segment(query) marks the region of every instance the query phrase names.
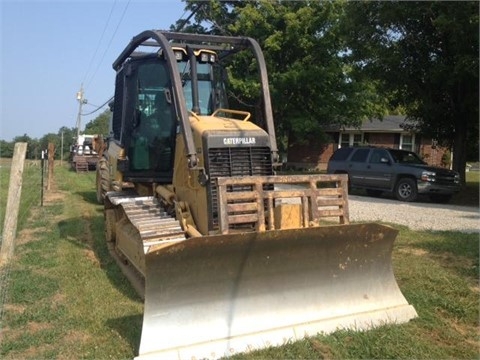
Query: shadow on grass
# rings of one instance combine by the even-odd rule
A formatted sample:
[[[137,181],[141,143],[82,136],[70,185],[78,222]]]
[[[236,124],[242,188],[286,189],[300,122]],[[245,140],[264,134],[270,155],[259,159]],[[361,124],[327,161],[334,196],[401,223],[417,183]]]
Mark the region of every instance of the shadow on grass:
[[[61,221],[58,224],[61,238],[81,248],[87,248],[93,252],[100,265],[101,269],[105,272],[112,285],[128,298],[135,301],[141,301],[139,297],[112,257],[108,249],[104,234],[104,224],[103,213],[90,217],[85,217],[73,218]]]
[[[128,341],[133,353],[138,354],[140,342],[140,337],[143,319],[143,315],[133,315],[112,319],[111,319],[106,322],[107,326],[115,331]]]
[[[96,198],[96,194],[95,190],[91,190],[93,191],[78,191],[74,193],[80,196],[81,196],[84,201],[91,204],[96,205],[98,206],[100,210],[98,211],[103,211],[103,206],[98,203]]]
[[[478,280],[480,251],[479,250],[478,234],[462,234],[455,232],[438,232],[433,239],[418,242],[412,245],[427,251],[431,254],[446,267],[453,268],[462,276],[466,276],[470,277],[474,280]]]

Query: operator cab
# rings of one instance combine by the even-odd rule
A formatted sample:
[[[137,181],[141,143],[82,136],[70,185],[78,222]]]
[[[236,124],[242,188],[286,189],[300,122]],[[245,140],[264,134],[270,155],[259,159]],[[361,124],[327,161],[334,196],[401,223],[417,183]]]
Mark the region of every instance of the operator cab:
[[[172,82],[162,49],[156,53],[134,53],[117,72],[117,78],[112,120],[113,141],[118,142],[126,151],[127,161],[119,161],[119,169],[123,172],[125,181],[172,183],[176,136],[180,128],[178,121],[179,110],[175,109],[172,88]],[[226,99],[223,81],[216,81],[223,78],[221,70],[216,62],[217,54],[211,50],[200,49],[196,50],[174,47],[173,50],[183,89],[187,110],[199,115],[211,115],[217,108],[226,106]]]

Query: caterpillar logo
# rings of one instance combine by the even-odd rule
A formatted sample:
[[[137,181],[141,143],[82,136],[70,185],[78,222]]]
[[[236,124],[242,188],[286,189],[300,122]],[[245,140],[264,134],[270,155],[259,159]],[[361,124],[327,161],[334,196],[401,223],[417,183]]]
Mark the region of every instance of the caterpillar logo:
[[[256,138],[252,137],[231,137],[227,138],[223,138],[223,144],[226,145],[255,145],[256,143]]]

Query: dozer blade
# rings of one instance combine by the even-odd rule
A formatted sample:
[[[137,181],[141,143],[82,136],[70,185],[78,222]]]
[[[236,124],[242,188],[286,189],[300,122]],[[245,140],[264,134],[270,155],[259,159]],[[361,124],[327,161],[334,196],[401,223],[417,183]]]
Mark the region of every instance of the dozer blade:
[[[391,260],[393,244],[397,231],[389,227],[376,224],[357,224],[227,235],[217,235],[190,239],[146,255],[146,286],[144,316],[139,358],[191,359],[217,358],[273,345],[278,345],[322,332],[327,333],[346,328],[361,330],[388,323],[403,323],[417,316],[414,308],[407,303],[394,278]]]

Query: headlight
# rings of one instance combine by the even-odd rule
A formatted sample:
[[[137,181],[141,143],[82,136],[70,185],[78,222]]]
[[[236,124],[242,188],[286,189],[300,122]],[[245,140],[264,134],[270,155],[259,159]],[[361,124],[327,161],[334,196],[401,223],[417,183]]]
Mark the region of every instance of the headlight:
[[[174,54],[177,61],[182,61],[183,59],[183,52],[181,51],[174,51]]]
[[[422,173],[421,180],[423,181],[434,182],[435,180],[436,173],[435,172],[427,171],[423,171]]]
[[[202,52],[200,56],[200,61],[203,62],[208,62],[209,58],[209,54],[204,52]]]

